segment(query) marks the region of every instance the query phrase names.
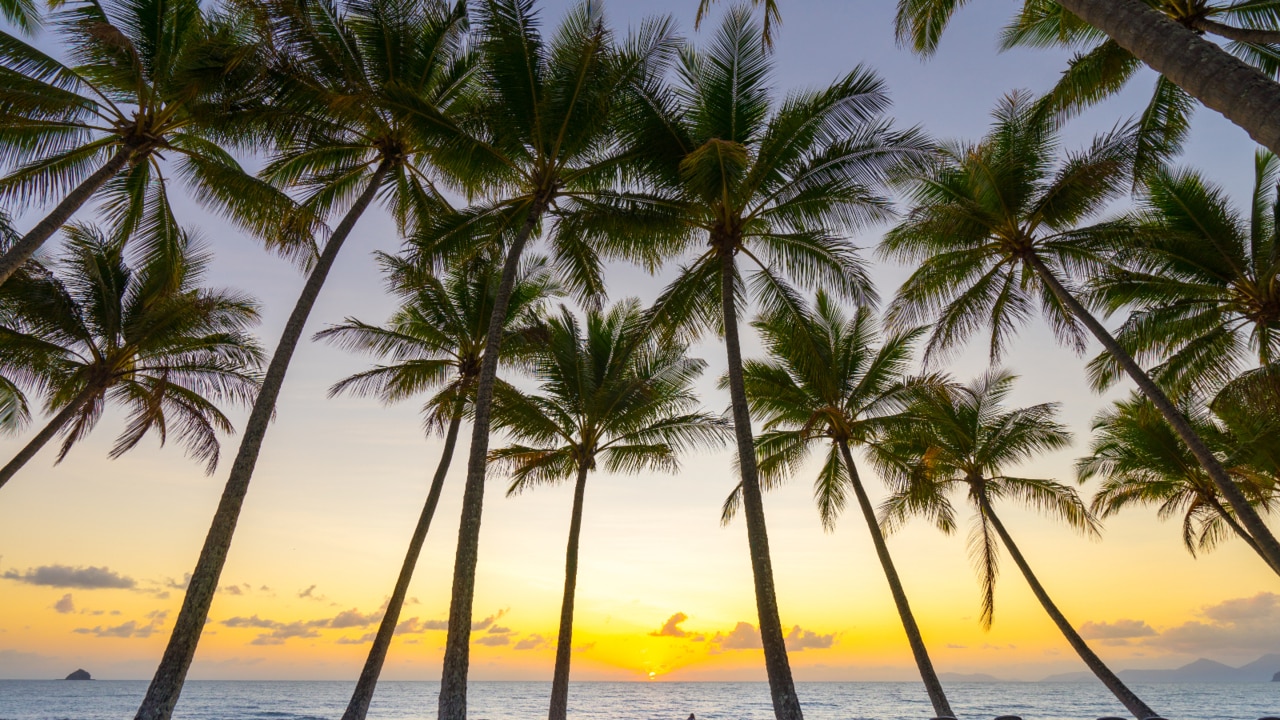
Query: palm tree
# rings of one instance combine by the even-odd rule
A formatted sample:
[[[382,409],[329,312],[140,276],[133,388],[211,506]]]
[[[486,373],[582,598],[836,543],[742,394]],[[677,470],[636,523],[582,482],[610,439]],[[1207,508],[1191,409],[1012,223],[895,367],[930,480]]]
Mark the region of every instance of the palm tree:
[[[886,317],[892,326],[912,327],[937,319],[925,352],[931,357],[952,348],[985,324],[991,328],[990,349],[992,360],[1000,356],[1015,330],[1039,305],[1058,337],[1083,352],[1086,328],[1160,411],[1197,458],[1245,528],[1258,541],[1273,566],[1280,567],[1280,544],[1176,405],[1084,305],[1069,278],[1102,275],[1116,249],[1132,239],[1134,223],[1124,219],[1087,225],[1083,223],[1125,190],[1133,150],[1128,133],[1117,131],[1096,138],[1090,147],[1055,163],[1057,125],[1045,119],[1028,96],[1013,94],[996,109],[994,129],[978,144],[952,144],[944,148],[937,166],[910,179],[913,208],[907,218],[884,237],[881,253],[919,267],[900,289]]]
[[[769,355],[769,360],[747,360],[743,368],[745,392],[752,412],[765,420],[756,444],[762,483],[770,484],[799,471],[815,443],[827,443],[826,459],[814,483],[814,493],[823,527],[830,531],[846,506],[850,486],[868,528],[936,716],[954,716],[927,651],[850,448],[874,444],[901,410],[905,373],[911,362],[912,345],[922,330],[891,335],[876,349],[879,332],[873,311],[861,307],[848,319],[828,294],[819,289],[814,309],[798,314],[783,310],[759,318],[753,323]],[[735,511],[741,492],[735,491],[729,510]]]
[[[256,304],[244,295],[199,286],[210,257],[185,233],[172,236],[138,268],[125,263],[122,241],[109,239],[97,228],[77,224],[69,228],[66,250],[49,272],[18,273],[2,291],[7,312],[0,327],[0,373],[15,384],[38,390],[52,419],[0,470],[0,488],[46,444],[60,434],[63,438],[58,461],[94,429],[108,401],[127,407],[128,423],[109,454],[113,459],[135,447],[148,432],[155,431],[163,443],[172,432],[186,448],[189,457],[206,463],[206,472],[214,471],[219,457],[218,433],[232,433],[231,420],[216,406],[220,401],[249,405],[257,389],[262,351],[246,329],[258,319]]]
[[[1116,340],[1143,365],[1158,364],[1149,371],[1158,384],[1176,398],[1187,394],[1212,395],[1251,366],[1280,362],[1280,257],[1277,253],[1276,184],[1280,176],[1280,159],[1270,152],[1259,151],[1255,165],[1255,187],[1247,218],[1235,210],[1223,191],[1192,171],[1160,172],[1150,177],[1144,205],[1142,239],[1125,253],[1123,265],[1110,270],[1097,279],[1098,293],[1108,311],[1135,307],[1116,334]],[[1112,385],[1124,371],[1110,355],[1103,355],[1091,362],[1090,370],[1095,386],[1101,389]]]
[[[1145,63],[1163,77],[1145,119],[1152,131],[1150,149],[1174,149],[1185,132],[1185,121],[1190,109],[1187,95],[1224,115],[1265,147],[1280,153],[1280,85],[1274,81],[1278,65],[1273,44],[1280,40],[1280,18],[1272,5],[1245,0],[1223,4],[1197,0],[1023,0],[1021,14],[1005,34],[1005,44],[1093,44],[1092,50],[1077,57],[1059,89],[1066,106],[1077,106],[1111,95],[1136,71],[1138,62]],[[966,3],[962,0],[899,0],[896,27],[899,41],[928,56],[933,53],[954,11]],[[1225,48],[1201,37],[1207,32],[1231,41]],[[1222,23],[1215,17],[1240,24]]]
[[[975,515],[969,538],[970,552],[978,569],[982,591],[981,623],[988,630],[993,622],[999,548],[1002,543],[1042,606],[1087,666],[1131,713],[1140,719],[1158,717],[1096,656],[1051,599],[994,510],[993,501],[1008,497],[1019,500],[1081,532],[1097,536],[1097,523],[1073,489],[1052,480],[1004,475],[1004,468],[1070,445],[1070,434],[1055,419],[1058,408],[1056,402],[1009,410],[1002,407],[1012,389],[1015,376],[1001,370],[992,370],[966,386],[938,383],[913,388],[904,421],[893,425],[891,438],[873,449],[873,457],[886,479],[897,486],[894,494],[882,505],[882,522],[888,531],[893,531],[914,515],[921,515],[949,535],[956,527],[956,512],[949,495],[954,488],[964,491]]]
[[[391,291],[401,298],[402,305],[385,326],[371,325],[352,318],[315,336],[344,348],[389,358],[393,361],[345,378],[330,389],[330,397],[344,392],[377,396],[387,404],[432,391],[423,408],[427,431],[444,433],[444,447],[399,574],[343,720],[365,719],[425,539],[441,494],[460,428],[471,400],[485,348],[488,325],[501,274],[496,263],[475,263],[453,270],[442,278],[421,275],[394,258],[383,258],[391,279]],[[509,362],[526,354],[531,329],[546,300],[560,294],[558,284],[543,258],[530,257],[516,278],[505,322],[503,351]]]
[[[18,385],[0,374],[0,435],[14,434],[22,430],[30,420],[30,410],[28,400]],[[12,225],[9,215],[0,208],[0,252],[8,248],[18,237]],[[8,299],[9,294],[0,288],[0,325],[8,326],[14,324],[17,320],[11,303]],[[23,267],[40,267],[31,261]]]
[[[344,212],[317,256],[305,252],[303,259],[314,264],[285,326],[246,425],[245,432],[162,660],[136,716],[137,720],[168,720],[173,712],[207,617],[261,447],[291,359],[310,313],[339,252],[357,222],[378,196],[387,198],[402,228],[443,206],[430,183],[428,162],[440,143],[458,135],[447,116],[455,101],[466,106],[472,62],[463,42],[468,28],[464,5],[449,6],[442,0],[356,0],[340,6],[327,0],[280,0],[254,8],[275,94],[265,111],[255,110],[255,120],[275,136],[276,153],[262,173],[273,182],[300,188],[303,194],[297,207],[281,221],[285,237],[292,237],[315,220]],[[401,96],[416,97],[420,106],[435,108],[434,131],[407,127],[399,108]]]
[[[1152,404],[1139,396],[1118,402],[1095,420],[1091,454],[1077,462],[1077,475],[1081,482],[1100,476],[1105,479],[1091,502],[1091,510],[1101,518],[1109,517],[1132,505],[1155,505],[1161,521],[1182,515],[1182,540],[1189,554],[1211,550],[1234,533],[1266,561],[1257,542],[1237,521],[1202,468]],[[1229,423],[1234,417],[1228,411],[1223,418],[1214,419],[1206,407],[1196,412],[1184,412],[1199,434],[1223,460],[1250,502],[1261,511],[1273,510],[1280,499],[1275,492],[1276,477],[1249,462],[1257,455],[1252,444],[1263,438],[1253,433],[1233,433]],[[1266,435],[1274,438],[1274,423]]]
[[[672,46],[670,22],[648,22],[627,42],[619,47],[600,15],[600,3],[587,1],[569,12],[551,39],[543,39],[533,0],[483,0],[478,7],[479,98],[461,125],[471,140],[450,142],[443,151],[468,195],[482,199],[458,214],[438,217],[413,238],[415,262],[434,267],[486,253],[504,253],[503,277],[493,307],[494,318],[503,318],[523,251],[546,222],[554,264],[569,288],[580,295],[598,300],[602,291],[601,252],[565,222],[579,205],[634,175],[635,157],[616,144],[613,130],[621,98],[642,78],[660,72]],[[440,720],[464,720],[466,712],[466,686],[475,581],[490,426],[490,411],[498,368],[501,322],[490,322],[485,355],[477,378],[473,427],[454,572],[439,704]],[[428,126],[436,123],[429,111],[417,112],[413,98],[399,98],[406,113]]]
[[[0,180],[0,196],[33,206],[61,194],[58,204],[0,256],[1,285],[91,198],[99,198],[99,212],[115,237],[154,237],[154,228],[176,226],[168,203],[163,158],[171,157],[202,199],[210,199],[246,226],[259,227],[289,206],[286,197],[243,172],[223,146],[247,143],[251,139],[232,118],[254,101],[253,93],[261,89],[254,51],[242,41],[235,16],[203,12],[197,0],[70,0],[51,16],[51,24],[74,65],[66,64],[0,30],[0,163],[12,171]]]
[[[802,303],[787,282],[787,275],[806,287],[825,286],[839,299],[868,304],[875,295],[855,248],[840,234],[890,215],[889,204],[876,190],[890,168],[909,154],[925,152],[927,144],[916,131],[895,132],[879,114],[889,104],[883,83],[870,71],[859,67],[823,90],[793,94],[775,109],[770,84],[771,64],[759,31],[744,8],[731,10],[705,50],[686,50],[682,55],[676,88],[650,82],[622,125],[626,142],[640,155],[654,191],[650,197],[614,198],[583,210],[577,226],[607,249],[613,224],[594,225],[598,215],[624,210],[643,228],[646,256],[652,264],[695,248],[699,254],[655,303],[655,319],[696,332],[717,328],[725,334],[729,383],[760,629],[774,708],[779,720],[796,720],[802,716],[791,676],[775,594],[748,401],[744,389],[737,312],[748,288],[765,309],[801,307]],[[737,264],[738,256],[751,260],[751,277],[745,284]]]
[[[698,401],[691,384],[703,372],[705,362],[686,357],[686,346],[654,335],[644,321],[637,301],[624,301],[605,311],[590,310],[582,323],[567,308],[548,320],[533,361],[533,372],[541,381],[537,394],[526,394],[509,385],[500,386],[494,401],[494,424],[518,442],[491,452],[492,460],[511,469],[509,497],[539,485],[556,484],[573,479],[575,484],[566,559],[566,573],[548,720],[566,719],[578,555],[586,481],[591,470],[634,473],[649,470],[677,471],[679,452],[719,444],[728,428],[724,419],[695,411]]]

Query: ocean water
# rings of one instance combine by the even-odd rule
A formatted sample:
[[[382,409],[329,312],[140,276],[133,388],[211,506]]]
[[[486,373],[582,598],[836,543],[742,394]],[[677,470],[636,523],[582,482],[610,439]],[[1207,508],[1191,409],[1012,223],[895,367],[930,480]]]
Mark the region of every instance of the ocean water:
[[[569,717],[575,720],[685,720],[693,712],[698,720],[772,720],[767,683],[690,683],[656,682],[652,683],[578,683],[571,687]],[[174,717],[183,720],[334,720],[344,711],[352,682],[306,682],[190,681],[186,686]],[[999,715],[1018,715],[1028,720],[1090,720],[1107,715],[1126,716],[1121,707],[1100,685],[1081,683],[948,683],[948,696],[959,719],[989,720]],[[148,684],[142,681],[0,681],[0,720],[130,720]],[[1251,720],[1280,713],[1280,683],[1262,684],[1153,684],[1132,686],[1139,696],[1170,720]],[[933,716],[922,687],[914,683],[799,683],[797,688],[807,720],[921,720]],[[533,720],[545,716],[550,684],[543,682],[473,682],[469,689],[469,717],[473,720]],[[370,720],[429,720],[435,717],[438,682],[381,682],[369,713]]]

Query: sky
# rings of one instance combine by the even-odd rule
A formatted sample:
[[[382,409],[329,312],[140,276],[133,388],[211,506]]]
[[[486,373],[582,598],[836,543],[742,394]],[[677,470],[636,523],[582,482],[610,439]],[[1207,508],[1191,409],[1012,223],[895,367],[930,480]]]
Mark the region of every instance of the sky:
[[[294,357],[190,676],[194,679],[355,679],[428,487],[442,441],[424,437],[414,402],[384,408],[372,399],[325,397],[330,384],[371,363],[330,346],[305,342]],[[236,448],[237,438],[223,440],[223,465],[210,476],[175,448],[149,439],[118,461],[106,458],[121,418],[109,411],[96,431],[57,466],[47,449],[0,492],[0,678],[55,678],[82,666],[99,678],[149,679],[161,654]],[[719,523],[719,505],[736,482],[729,448],[685,458],[678,474],[592,475],[586,496],[575,620],[574,680],[764,680],[744,525]],[[1239,665],[1280,649],[1280,586],[1257,558],[1237,541],[1195,560],[1181,546],[1178,522],[1158,522],[1151,511],[1133,510],[1107,521],[1102,541],[1093,541],[1013,505],[998,510],[1062,611],[1113,667],[1175,667],[1201,656]],[[1068,57],[1059,50],[996,51],[997,34],[1015,3],[974,3],[959,13],[935,57],[926,62],[894,46],[890,1],[808,0],[784,3],[773,81],[779,93],[824,85],[863,63],[879,71],[891,88],[894,118],[943,138],[977,138],[988,127],[990,107],[1007,91],[1049,89]],[[824,534],[812,501],[810,471],[765,497],[779,607],[798,680],[912,680],[915,668],[864,524],[852,514]],[[471,665],[475,680],[551,678],[572,489],[560,486],[504,498],[505,478],[490,474],[481,539]],[[998,585],[994,628],[979,626],[979,590],[961,532],[952,537],[915,522],[888,541],[937,670],[1029,680],[1084,668],[1030,593],[1007,556]],[[464,468],[459,458],[450,474],[383,673],[386,679],[438,680]],[[1004,363],[1021,376],[1011,403],[1061,402],[1062,420],[1076,433],[1074,447],[1027,463],[1018,473],[1073,482],[1072,462],[1087,449],[1090,420],[1128,387],[1098,397],[1084,383],[1083,362],[1034,323],[1023,330]],[[303,281],[298,271],[178,192],[179,219],[201,233],[215,251],[210,283],[250,292],[263,303],[262,342],[271,348]],[[312,315],[307,335],[350,316],[381,323],[392,311],[371,253],[397,249],[394,226],[382,212],[361,219]],[[1251,187],[1253,145],[1244,132],[1202,108],[1183,159],[1244,203]],[[1155,76],[1143,75],[1129,90],[1071,123],[1064,138],[1071,148],[1141,110]],[[671,14],[696,43],[724,12],[718,8],[700,34],[692,29],[696,0],[612,1],[605,10],[619,29],[652,14]],[[612,266],[608,279],[611,296],[653,300],[666,280],[627,266]],[[699,387],[708,410],[722,411],[728,399],[714,383],[725,368],[722,345],[711,337],[693,348],[710,366]],[[944,368],[964,380],[983,372],[987,361],[979,342]],[[876,261],[873,274],[882,296],[889,297],[908,269]],[[21,435],[0,439],[0,457],[14,455],[42,419]],[[549,29],[569,3],[547,0],[539,5]],[[873,249],[884,226],[852,239]],[[40,208],[19,213],[20,230],[36,222]],[[759,344],[747,333],[744,354],[759,355]],[[867,472],[877,501],[885,489]],[[38,43],[56,51],[56,39],[45,36]]]

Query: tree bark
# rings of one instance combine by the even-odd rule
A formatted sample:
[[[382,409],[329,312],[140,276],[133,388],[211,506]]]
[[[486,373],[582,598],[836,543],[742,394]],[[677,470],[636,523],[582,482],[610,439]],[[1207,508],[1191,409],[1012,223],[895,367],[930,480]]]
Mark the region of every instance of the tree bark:
[[[69,220],[80,207],[109,180],[121,171],[134,155],[135,148],[129,145],[122,145],[102,166],[79,184],[44,218],[21,238],[0,257],[0,284],[6,282],[24,263],[28,261],[53,234]]]
[[[572,645],[572,632],[578,560],[578,552],[586,481],[589,470],[588,462],[585,458],[579,467],[573,502],[569,535],[567,546],[565,578],[553,680],[548,719],[553,720],[566,720],[568,691]]]
[[[863,485],[847,442],[840,440],[838,445],[849,474],[859,505],[870,532],[875,550],[889,584],[894,601],[917,665],[936,716],[943,717],[955,717],[927,651],[904,590],[876,518],[875,512]]]
[[[70,403],[57,413],[43,429],[29,441],[15,457],[0,470],[0,487],[2,487],[56,435],[85,403],[89,401],[98,390],[92,388],[86,388],[73,399]]]
[[[742,480],[743,511],[746,523],[761,637],[776,720],[802,720],[802,711],[794,686],[779,615],[775,590],[748,403],[746,398],[735,304],[735,267],[732,247],[720,249],[722,307],[732,412]]]
[[[1280,152],[1280,86],[1265,74],[1138,0],[1059,0],[1063,7],[1106,34],[1128,51],[1210,108],[1219,112],[1247,132],[1254,140],[1275,152]]]
[[[410,542],[395,586],[370,649],[368,657],[342,720],[364,720],[376,687],[419,557],[441,494],[444,482],[455,448],[463,413],[463,400],[459,399],[454,406],[442,453],[425,502]]]
[[[1268,30],[1235,27],[1205,18],[1193,20],[1191,26],[1197,30],[1216,35],[1231,40],[1245,43],[1258,44],[1275,44],[1280,43],[1280,32]]]
[[[1074,315],[1087,326],[1104,347],[1120,364],[1188,447],[1235,512],[1237,518],[1262,549],[1264,558],[1273,571],[1280,575],[1280,544],[1214,455],[1204,443],[1184,415],[1132,357],[1098,321],[1058,280],[1038,256],[1032,255],[1028,261],[1056,298]]]
[[[246,424],[239,449],[186,592],[168,644],[135,720],[170,720],[198,644],[231,543],[241,509],[291,358],[302,335],[305,324],[341,248],[357,221],[370,204],[391,168],[390,161],[384,160],[375,171],[367,186],[333,232],[307,280],[283,331]]]
[[[471,622],[487,460],[492,398],[498,368],[504,323],[523,250],[550,202],[549,196],[531,206],[526,221],[508,250],[500,285],[494,300],[480,372],[477,379],[474,421],[455,560],[450,611],[438,706],[438,720],[465,720]]]
[[[998,535],[1044,609],[1076,652],[1089,668],[1128,710],[1139,720],[1160,717],[1130,690],[1091,649],[1052,601],[992,508],[985,495],[979,495],[979,501],[983,513],[987,515]]]

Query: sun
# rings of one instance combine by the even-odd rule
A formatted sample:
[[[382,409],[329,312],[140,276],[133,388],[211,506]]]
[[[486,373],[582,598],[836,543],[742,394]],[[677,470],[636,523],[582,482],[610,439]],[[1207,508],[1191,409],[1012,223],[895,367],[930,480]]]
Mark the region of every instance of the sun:
[[[656,678],[656,672],[652,671],[651,670],[648,674],[648,679],[652,680]]]

